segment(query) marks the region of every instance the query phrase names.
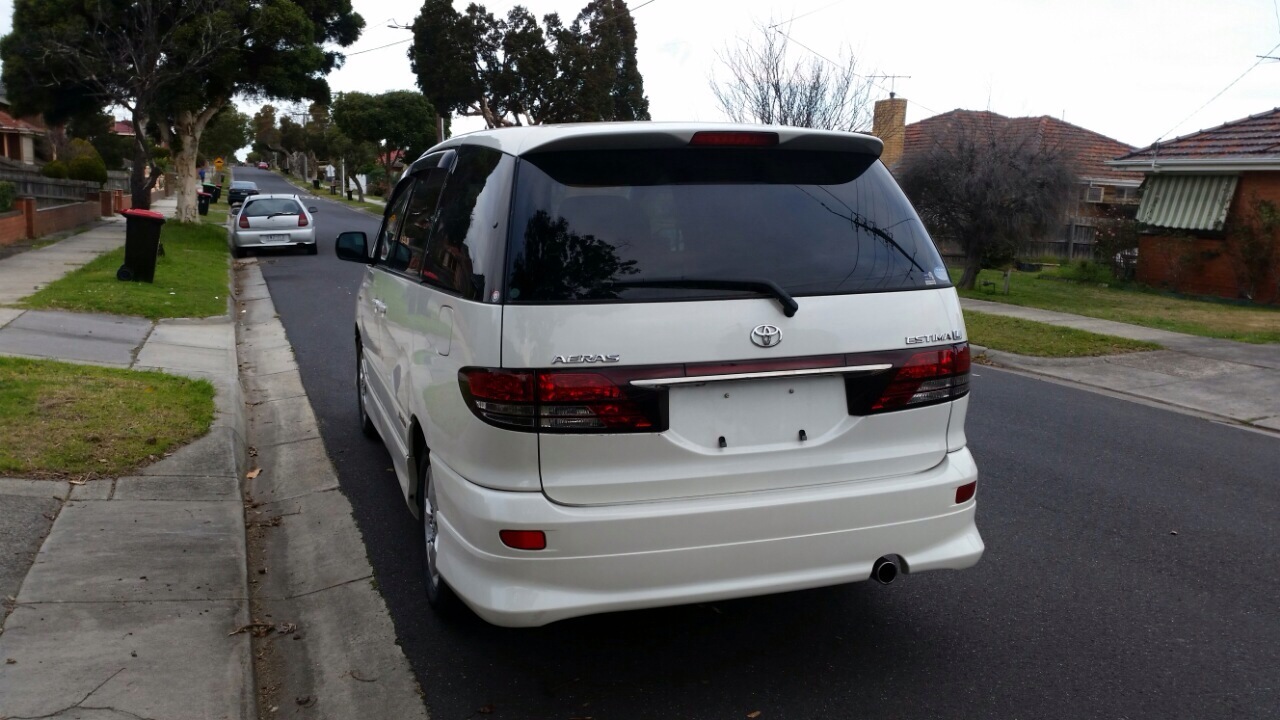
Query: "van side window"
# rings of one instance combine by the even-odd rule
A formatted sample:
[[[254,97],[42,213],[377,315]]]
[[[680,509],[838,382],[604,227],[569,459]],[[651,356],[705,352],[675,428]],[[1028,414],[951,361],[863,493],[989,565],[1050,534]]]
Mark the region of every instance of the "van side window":
[[[392,247],[396,242],[404,216],[411,194],[411,187],[404,187],[390,204],[378,237],[377,250],[377,260],[379,264],[386,265],[391,255]]]
[[[454,169],[445,186],[423,263],[422,277],[425,282],[470,300],[484,301],[486,283],[494,284],[501,267],[501,256],[505,242],[506,209],[514,159],[496,150],[478,146],[465,146],[459,150]]]
[[[415,175],[408,203],[404,208],[399,235],[390,242],[390,250],[383,262],[388,270],[408,274],[415,277],[419,274],[438,199],[448,173],[453,153],[439,153],[438,160],[439,164]]]

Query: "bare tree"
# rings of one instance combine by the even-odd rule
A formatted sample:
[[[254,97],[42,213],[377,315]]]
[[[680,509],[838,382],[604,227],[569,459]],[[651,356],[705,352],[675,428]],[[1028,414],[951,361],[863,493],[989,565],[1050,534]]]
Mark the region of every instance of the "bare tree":
[[[847,131],[863,131],[870,127],[872,118],[871,101],[874,86],[868,76],[858,71],[857,59],[846,48],[833,62],[810,52],[808,59],[791,59],[791,38],[774,24],[756,23],[757,34],[750,39],[740,39],[736,47],[727,48],[716,56],[728,72],[728,78],[722,81],[712,78],[710,84],[721,110],[735,121]]]
[[[965,267],[958,288],[972,290],[980,269],[1010,264],[1026,241],[1060,228],[1064,211],[1076,179],[1072,157],[1043,136],[1037,126],[998,123],[987,127],[958,128],[951,136],[938,138],[930,149],[908,155],[899,173],[898,180],[931,232],[951,237],[965,250]]]

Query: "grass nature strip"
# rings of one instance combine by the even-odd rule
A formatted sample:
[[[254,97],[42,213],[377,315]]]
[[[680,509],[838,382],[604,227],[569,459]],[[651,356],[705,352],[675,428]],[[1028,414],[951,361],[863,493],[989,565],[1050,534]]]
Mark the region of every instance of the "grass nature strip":
[[[1163,349],[1159,344],[1139,341],[1021,319],[966,310],[963,314],[970,342],[996,350],[1037,357],[1091,357]]]
[[[144,372],[20,358],[0,357],[0,438],[0,474],[39,477],[121,476],[208,432],[214,416],[214,387],[207,381],[148,371]]]
[[[216,316],[226,313],[229,293],[229,256],[226,231],[220,225],[200,223],[178,223],[171,220],[163,226],[161,237],[165,255],[158,258],[154,283],[123,282],[116,280],[116,272],[124,260],[124,247],[108,252],[19,302],[21,306],[34,309],[56,309],[83,312],[94,312],[145,317],[151,319]]]
[[[963,297],[1057,311],[1207,337],[1220,338],[1259,344],[1280,342],[1280,308],[1252,306],[1179,297],[1112,282],[1086,282],[1070,279],[1068,268],[1037,273],[1012,272],[1010,278],[1010,294],[1003,294],[1003,271],[985,270],[979,274],[977,290],[960,292]],[[954,272],[952,280],[959,280],[959,272]]]

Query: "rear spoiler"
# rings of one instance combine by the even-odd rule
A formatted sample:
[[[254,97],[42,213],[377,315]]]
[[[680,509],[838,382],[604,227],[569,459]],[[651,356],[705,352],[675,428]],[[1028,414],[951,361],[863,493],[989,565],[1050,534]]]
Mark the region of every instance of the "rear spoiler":
[[[654,129],[637,132],[633,123],[625,126],[602,123],[598,129],[551,138],[544,142],[531,142],[521,148],[520,155],[537,152],[576,150],[618,150],[673,149],[689,146],[694,134],[704,131],[729,132],[759,132],[776,133],[779,138],[775,148],[787,150],[841,152],[869,155],[879,158],[883,149],[883,143],[879,138],[863,134],[774,126],[683,126],[679,128],[663,129],[658,123]]]

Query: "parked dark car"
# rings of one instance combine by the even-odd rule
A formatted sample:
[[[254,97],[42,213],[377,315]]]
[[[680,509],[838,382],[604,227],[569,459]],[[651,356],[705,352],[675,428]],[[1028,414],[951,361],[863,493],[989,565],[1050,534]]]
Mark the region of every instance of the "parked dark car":
[[[248,181],[233,181],[228,192],[228,204],[235,205],[244,202],[245,198],[259,193],[256,183]]]

